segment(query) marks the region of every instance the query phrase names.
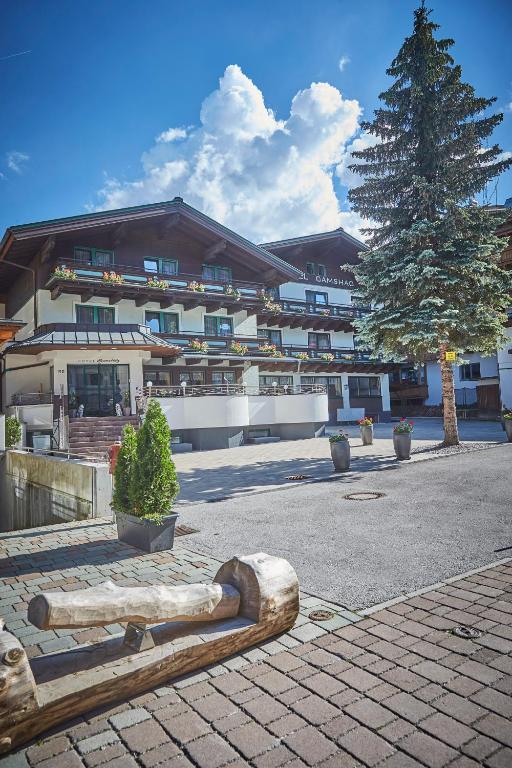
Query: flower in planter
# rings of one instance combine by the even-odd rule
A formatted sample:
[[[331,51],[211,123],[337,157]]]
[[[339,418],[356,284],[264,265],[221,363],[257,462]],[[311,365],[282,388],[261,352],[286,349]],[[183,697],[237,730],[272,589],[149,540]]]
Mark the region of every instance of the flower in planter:
[[[188,284],[188,289],[195,292],[205,292],[205,285],[194,280]]]
[[[511,410],[506,406],[504,406],[502,412],[502,418],[507,420],[512,419],[512,410]]]
[[[373,419],[370,417],[365,417],[363,418],[358,420],[357,422],[360,427],[371,426],[373,426]]]
[[[396,434],[403,434],[412,433],[414,426],[414,422],[406,419],[405,417],[402,417],[398,423],[393,427],[393,432]]]
[[[209,346],[207,341],[202,341],[198,339],[190,340],[189,345],[190,350],[204,353],[208,352]]]
[[[262,343],[264,344],[259,345],[258,350],[263,353],[267,354],[271,354],[277,352],[277,348],[275,344],[266,343]]]
[[[150,278],[147,282],[147,286],[149,287],[161,289],[165,289],[169,288],[169,282],[165,280],[161,280],[157,278]]]
[[[240,355],[245,355],[248,351],[248,346],[237,341],[233,341],[230,346],[230,350],[233,354]]]
[[[262,299],[265,309],[269,311],[274,313],[281,312],[282,308],[280,304],[274,300],[272,296],[270,296],[264,292],[260,293],[260,298]]]
[[[331,310],[327,308],[328,309],[325,309],[321,310],[320,314],[324,316],[328,316],[331,314]]]
[[[309,356],[307,352],[297,352],[299,353],[294,353],[292,356],[297,359],[304,361],[309,360]]]
[[[115,284],[122,284],[124,281],[122,276],[118,274],[114,271],[105,271],[102,278],[103,282]]]
[[[341,431],[336,434],[332,435],[329,436],[329,442],[331,443],[344,442],[348,441],[349,437],[347,433]]]
[[[227,285],[224,290],[225,294],[233,298],[238,302],[241,298],[241,293],[238,289],[234,289],[232,285]]]
[[[76,272],[72,269],[67,268],[64,264],[60,266],[55,268],[53,276],[61,279],[72,280],[76,280],[77,278]]]
[[[322,361],[332,362],[335,358],[334,354],[330,353],[323,353],[320,355],[320,359],[324,360]]]

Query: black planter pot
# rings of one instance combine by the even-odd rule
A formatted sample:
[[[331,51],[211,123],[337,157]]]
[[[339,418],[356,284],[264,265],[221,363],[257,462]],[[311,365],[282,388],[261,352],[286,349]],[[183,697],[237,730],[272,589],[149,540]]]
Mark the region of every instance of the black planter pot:
[[[173,549],[175,527],[178,516],[177,512],[164,517],[162,523],[158,524],[150,520],[145,520],[129,514],[116,512],[116,521],[119,540],[146,552],[151,553]]]

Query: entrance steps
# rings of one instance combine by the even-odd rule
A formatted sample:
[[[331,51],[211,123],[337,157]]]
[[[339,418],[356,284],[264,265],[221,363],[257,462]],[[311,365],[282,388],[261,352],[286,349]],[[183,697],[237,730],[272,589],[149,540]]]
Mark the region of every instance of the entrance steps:
[[[108,456],[108,449],[112,444],[121,439],[123,429],[125,425],[130,424],[137,430],[139,423],[139,416],[113,416],[111,417],[86,417],[69,419],[69,449],[71,453],[88,455],[96,457],[103,457]]]

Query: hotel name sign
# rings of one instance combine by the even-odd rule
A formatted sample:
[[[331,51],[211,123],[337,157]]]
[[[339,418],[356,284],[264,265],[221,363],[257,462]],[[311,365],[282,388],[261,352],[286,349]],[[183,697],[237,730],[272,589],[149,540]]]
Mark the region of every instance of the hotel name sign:
[[[336,287],[350,290],[357,287],[357,283],[353,275],[347,272],[340,272],[339,276],[333,276],[327,275],[323,276],[319,275],[313,275],[303,272],[302,273],[302,280],[309,283]]]

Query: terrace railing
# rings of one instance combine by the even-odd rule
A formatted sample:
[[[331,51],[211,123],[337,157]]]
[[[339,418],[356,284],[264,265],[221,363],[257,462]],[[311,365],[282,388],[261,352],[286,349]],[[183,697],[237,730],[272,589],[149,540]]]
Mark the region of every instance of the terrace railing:
[[[328,304],[321,304],[293,299],[280,299],[279,302],[284,313],[316,315],[320,317],[333,318],[353,319],[361,317],[371,311],[369,307],[360,307],[352,305],[346,305],[330,303]]]
[[[157,385],[143,388],[144,395],[156,398],[189,397],[198,397],[212,395],[230,396],[237,395],[243,395],[268,396],[308,394],[326,394],[326,388],[322,385],[293,385],[254,387],[242,383],[234,384],[190,385],[184,382],[180,385],[164,386]]]
[[[11,400],[11,405],[15,406],[36,405],[43,405],[52,404],[53,400],[53,393],[49,392],[46,393],[40,392],[34,393],[17,393],[12,395]]]

